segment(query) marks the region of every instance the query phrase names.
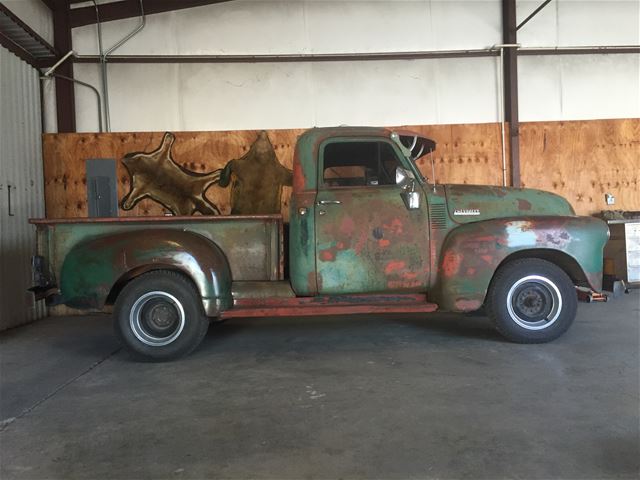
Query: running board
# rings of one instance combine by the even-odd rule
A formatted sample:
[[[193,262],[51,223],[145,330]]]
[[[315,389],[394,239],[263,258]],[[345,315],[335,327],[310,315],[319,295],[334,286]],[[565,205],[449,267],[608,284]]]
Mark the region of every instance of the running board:
[[[258,317],[322,316],[327,315],[401,313],[429,313],[437,310],[437,304],[427,302],[426,295],[415,294],[401,295],[352,295],[282,298],[275,297],[269,298],[243,298],[234,300],[234,308],[222,312],[220,319]]]

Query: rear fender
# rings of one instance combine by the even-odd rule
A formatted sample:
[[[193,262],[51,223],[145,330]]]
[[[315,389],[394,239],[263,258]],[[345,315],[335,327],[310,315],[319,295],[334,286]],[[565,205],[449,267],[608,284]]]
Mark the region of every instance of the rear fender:
[[[168,229],[150,229],[152,230],[122,232],[90,238],[74,246],[66,256],[61,269],[60,280],[60,289],[63,302],[70,307],[84,309],[101,310],[114,287],[151,270],[168,269],[182,272],[192,280],[202,298],[204,310],[208,316],[215,316],[232,305],[231,286],[232,277],[226,256],[216,244],[204,237],[192,232]]]
[[[512,258],[532,257],[563,260],[556,263],[563,269],[567,264],[576,266],[569,274],[575,279],[577,269],[592,290],[601,291],[602,279],[603,249],[608,237],[608,228],[603,221],[590,217],[552,217],[509,218],[494,219],[463,225],[452,230],[445,239],[438,264],[437,275],[432,297],[444,311],[471,311],[479,309],[483,304],[492,278],[499,266]]]

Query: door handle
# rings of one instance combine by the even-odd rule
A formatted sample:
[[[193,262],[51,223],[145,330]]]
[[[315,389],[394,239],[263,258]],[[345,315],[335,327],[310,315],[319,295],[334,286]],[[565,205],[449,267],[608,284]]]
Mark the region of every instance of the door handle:
[[[11,185],[7,185],[8,197],[8,216],[15,216],[13,212],[12,211],[12,201],[11,203],[12,198],[11,193],[12,187]]]
[[[337,204],[341,204],[341,201],[337,200],[321,200],[316,203],[319,205]]]

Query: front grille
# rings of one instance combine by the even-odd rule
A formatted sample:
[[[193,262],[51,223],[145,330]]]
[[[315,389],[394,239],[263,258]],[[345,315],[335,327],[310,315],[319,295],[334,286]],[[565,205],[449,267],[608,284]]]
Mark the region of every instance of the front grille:
[[[430,215],[431,227],[434,229],[445,229],[447,226],[447,218],[446,205],[441,204],[439,205],[431,205],[430,210]]]

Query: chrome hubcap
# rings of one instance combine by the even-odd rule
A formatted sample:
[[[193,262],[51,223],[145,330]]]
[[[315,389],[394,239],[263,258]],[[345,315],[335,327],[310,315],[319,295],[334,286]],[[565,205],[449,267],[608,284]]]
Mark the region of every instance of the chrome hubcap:
[[[540,330],[550,327],[558,318],[562,309],[562,297],[558,288],[550,279],[539,275],[530,275],[519,280],[512,285],[507,296],[507,309],[514,322],[525,329],[532,330]]]
[[[153,291],[145,294],[138,298],[130,310],[130,327],[136,337],[146,345],[155,346],[165,346],[176,340],[183,330],[185,322],[185,316],[182,304],[171,294],[161,291]]]

